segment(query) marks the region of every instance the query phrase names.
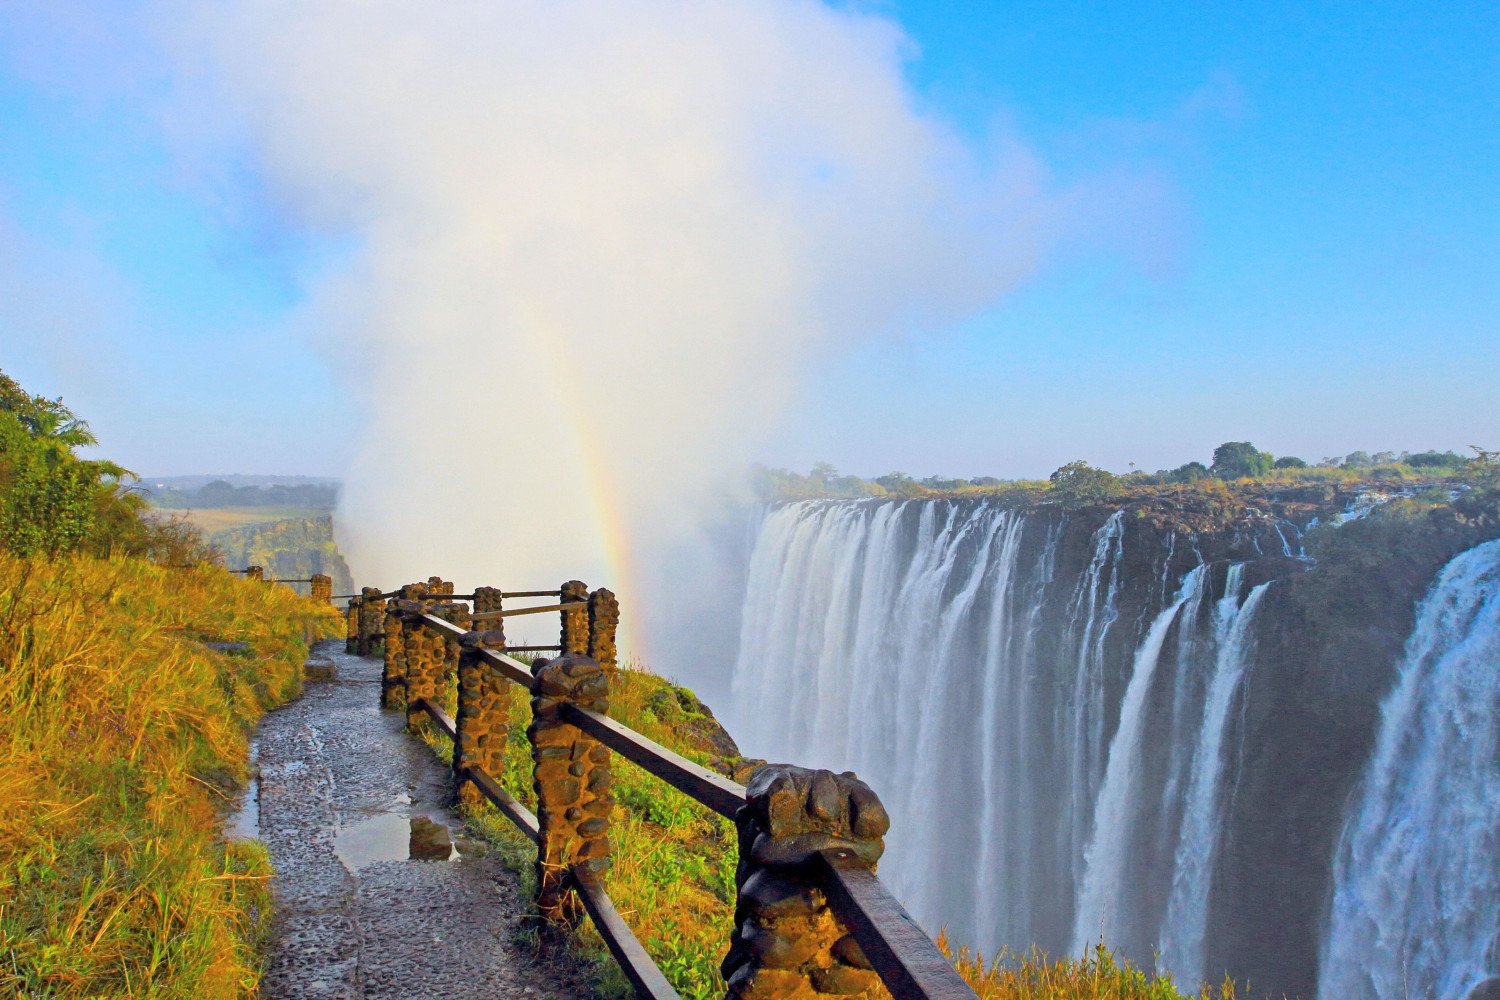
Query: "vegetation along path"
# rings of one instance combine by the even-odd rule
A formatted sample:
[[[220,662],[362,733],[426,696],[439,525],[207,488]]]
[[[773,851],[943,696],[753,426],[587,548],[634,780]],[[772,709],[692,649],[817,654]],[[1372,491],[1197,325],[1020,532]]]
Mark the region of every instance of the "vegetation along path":
[[[346,655],[341,641],[320,643],[313,655],[333,661],[334,679],[310,680],[301,699],[264,717],[258,733],[258,836],[267,846],[276,871],[274,935],[262,995],[275,998],[479,997],[500,998],[590,996],[587,986],[566,965],[540,958],[523,942],[527,929],[524,902],[516,876],[478,843],[461,836],[461,823],[447,808],[451,793],[451,775],[426,746],[403,732],[401,715],[378,710],[379,661]]]

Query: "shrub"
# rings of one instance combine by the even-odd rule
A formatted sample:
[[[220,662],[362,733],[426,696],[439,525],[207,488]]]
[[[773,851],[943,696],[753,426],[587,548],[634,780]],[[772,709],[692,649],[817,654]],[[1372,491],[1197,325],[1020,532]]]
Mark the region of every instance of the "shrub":
[[[1089,466],[1086,462],[1079,460],[1067,464],[1054,471],[1049,477],[1054,495],[1066,502],[1081,504],[1096,504],[1119,495],[1122,490],[1118,477],[1107,471]]]
[[[1274,463],[1273,456],[1268,452],[1258,450],[1249,442],[1227,442],[1220,445],[1215,449],[1211,470],[1214,475],[1222,479],[1260,478],[1270,471]]]
[[[1451,451],[1441,452],[1433,450],[1404,456],[1403,463],[1415,468],[1454,469],[1462,468],[1469,461],[1462,456]]]
[[[1300,469],[1309,467],[1307,462],[1299,457],[1291,456],[1281,456],[1276,459],[1274,463],[1274,468],[1279,469],[1293,468]]]

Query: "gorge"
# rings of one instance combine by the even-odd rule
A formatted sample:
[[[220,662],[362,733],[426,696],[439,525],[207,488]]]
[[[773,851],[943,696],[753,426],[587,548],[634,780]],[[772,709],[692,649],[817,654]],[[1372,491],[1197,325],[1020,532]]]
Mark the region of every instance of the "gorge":
[[[754,754],[855,770],[883,795],[895,820],[882,873],[923,925],[984,949],[1076,954],[1098,941],[1187,985],[1230,975],[1260,995],[1337,998],[1462,997],[1497,969],[1500,803],[1496,794],[1500,549],[1495,493],[1484,489],[1365,491],[1327,487],[1230,489],[1163,489],[1087,506],[1002,497],[806,501],[771,505],[758,516],[749,550],[734,691],[736,736]]]

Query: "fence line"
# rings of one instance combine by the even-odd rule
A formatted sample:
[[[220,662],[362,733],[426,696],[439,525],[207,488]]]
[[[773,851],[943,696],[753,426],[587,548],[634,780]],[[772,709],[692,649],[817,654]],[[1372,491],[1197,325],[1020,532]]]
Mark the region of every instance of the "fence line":
[[[975,994],[874,873],[889,822],[876,794],[853,775],[770,763],[757,768],[746,787],[689,760],[607,716],[619,613],[613,594],[572,580],[555,590],[505,591],[490,587],[455,596],[452,584],[435,577],[388,592],[370,586],[348,597],[346,644],[351,653],[383,656],[381,706],[405,711],[410,729],[431,726],[450,740],[461,802],[488,801],[538,848],[536,905],[547,920],[563,927],[590,919],[640,996],[662,1000],[678,997],[612,904],[606,888],[613,752],[738,825],[736,924],[723,965],[730,996],[747,1000],[793,995],[856,995],[883,987],[897,998],[972,999]],[[527,729],[539,812],[533,814],[499,784],[509,720],[504,685],[517,684],[531,695],[532,723]],[[506,617],[553,612],[559,614],[560,642],[546,646],[509,646],[503,632]],[[546,598],[556,603],[518,608],[502,607],[507,598]],[[527,665],[508,654],[521,651],[562,653]],[[456,686],[457,717],[447,716],[439,701]]]

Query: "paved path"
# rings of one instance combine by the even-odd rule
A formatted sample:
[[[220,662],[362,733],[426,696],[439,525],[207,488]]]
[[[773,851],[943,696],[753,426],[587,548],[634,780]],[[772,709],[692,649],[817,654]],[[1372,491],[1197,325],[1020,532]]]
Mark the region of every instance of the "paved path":
[[[344,654],[342,640],[320,644],[313,653],[334,660],[337,679],[309,681],[301,699],[264,717],[258,732],[258,837],[268,846],[275,871],[275,934],[262,991],[269,998],[573,998],[591,995],[572,963],[541,960],[516,939],[526,931],[525,908],[516,876],[479,844],[463,838],[460,823],[447,809],[452,778],[426,746],[403,732],[400,715],[378,710],[380,662]]]

